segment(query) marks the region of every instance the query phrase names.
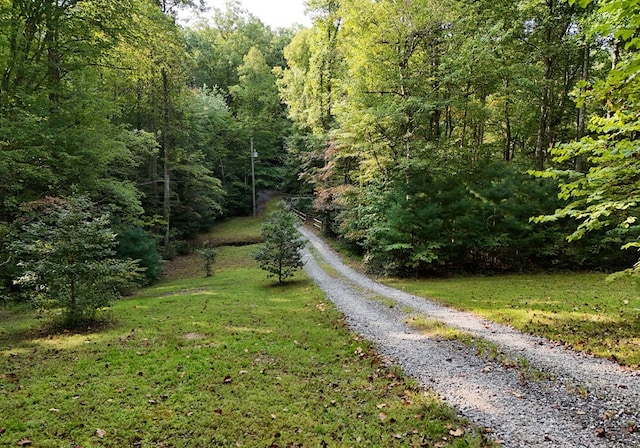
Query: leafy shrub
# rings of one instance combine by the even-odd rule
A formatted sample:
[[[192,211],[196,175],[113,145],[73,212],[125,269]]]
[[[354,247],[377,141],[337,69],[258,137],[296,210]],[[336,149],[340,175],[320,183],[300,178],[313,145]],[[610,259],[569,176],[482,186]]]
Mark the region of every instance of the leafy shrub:
[[[140,278],[138,264],[130,259],[120,259],[115,256],[116,234],[112,231],[109,215],[101,212],[87,197],[78,196],[67,199],[49,198],[29,203],[23,206],[19,225],[8,247],[21,269],[21,275],[15,281],[31,290],[31,299],[38,309],[62,315],[62,324],[68,327],[74,327],[94,319],[97,311],[110,305],[111,301],[120,297],[122,287],[131,285]]]
[[[447,170],[430,169],[420,166],[400,172],[394,183],[372,183],[342,196],[343,210],[337,215],[339,234],[362,247],[366,264],[371,271],[383,274],[406,276],[418,274],[446,274],[454,272],[490,273],[536,269],[573,270],[597,268],[603,270],[615,269],[620,263],[619,239],[612,235],[600,235],[570,244],[566,239],[570,223],[557,221],[539,224],[531,221],[532,217],[551,212],[562,206],[556,182],[551,179],[536,179],[512,163],[487,163],[465,173],[461,168],[455,177]]]

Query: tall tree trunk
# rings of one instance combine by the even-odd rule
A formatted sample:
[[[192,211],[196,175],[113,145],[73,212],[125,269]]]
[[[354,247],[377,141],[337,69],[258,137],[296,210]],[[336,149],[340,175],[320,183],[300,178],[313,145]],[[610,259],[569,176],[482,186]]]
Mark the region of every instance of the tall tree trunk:
[[[535,166],[537,170],[542,170],[546,159],[549,142],[549,137],[550,119],[552,95],[552,85],[553,59],[548,56],[544,58],[545,70],[543,80],[543,88],[538,121],[535,155]],[[548,34],[551,33],[549,29]]]
[[[613,45],[611,52],[611,70],[615,70],[619,59],[620,53],[620,43],[618,39],[615,39]],[[606,113],[607,119],[611,119],[612,105],[608,100],[607,107],[607,111]]]
[[[586,106],[586,102],[583,102],[579,108],[576,129],[576,141],[579,141],[583,137],[585,129]],[[588,42],[586,42],[583,48],[582,68],[581,79],[586,82],[589,74],[590,56],[590,46]],[[583,159],[581,155],[577,155],[575,159],[575,170],[578,172],[583,172]],[[584,88],[580,90],[584,90]]]
[[[166,248],[170,241],[170,216],[171,212],[170,197],[170,179],[169,142],[169,121],[170,117],[169,108],[169,82],[166,70],[163,66],[161,73],[162,73],[162,92],[163,96],[162,103],[162,110],[163,114],[162,123],[162,140],[161,144],[162,148],[164,163],[164,184],[163,207],[163,213],[165,221],[165,232],[163,242]]]
[[[509,162],[512,158],[512,134],[510,112],[509,81],[508,79],[503,79],[503,84],[505,91],[504,117],[505,123],[505,139],[503,151],[503,160]]]
[[[58,45],[58,41],[60,13],[56,2],[49,2],[46,13],[46,29],[44,38],[44,42],[46,50],[47,66],[47,86],[49,90],[49,95],[50,107],[52,111],[56,110],[59,102],[61,75],[60,67],[61,61]]]

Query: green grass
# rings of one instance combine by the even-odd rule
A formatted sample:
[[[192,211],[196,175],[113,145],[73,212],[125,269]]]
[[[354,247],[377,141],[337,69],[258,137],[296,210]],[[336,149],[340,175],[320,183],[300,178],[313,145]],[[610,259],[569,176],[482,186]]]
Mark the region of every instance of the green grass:
[[[260,234],[260,229],[271,213],[281,206],[277,197],[267,203],[265,211],[255,218],[251,217],[238,217],[224,220],[217,224],[212,232],[198,237],[195,242],[201,243],[205,241],[209,241],[215,246],[220,246],[231,245],[235,246],[261,243],[264,239]]]
[[[474,349],[477,356],[488,361],[496,362],[510,368],[517,368],[520,370],[522,379],[534,381],[546,379],[550,378],[550,375],[536,368],[526,359],[520,356],[514,356],[501,351],[500,347],[494,343],[484,338],[475,336],[467,332],[455,328],[446,324],[442,321],[438,319],[426,318],[420,315],[413,315],[405,320],[405,324],[409,325],[431,339],[447,341],[458,341],[463,344]],[[493,369],[489,365],[486,369]]]
[[[260,234],[260,228],[264,221],[264,216],[255,219],[251,217],[244,217],[225,220],[217,224],[213,232],[206,235],[202,235],[197,238],[197,242],[210,241],[214,246],[237,245],[243,245],[260,243],[264,240]]]
[[[520,275],[488,277],[472,277],[430,280],[412,280],[386,279],[387,284],[459,309],[470,311],[494,321],[511,325],[521,330],[567,344],[579,350],[615,360],[623,365],[638,367],[640,363],[640,292],[635,282],[627,279],[621,279],[612,283],[606,282],[606,275],[591,273],[576,274]]]
[[[81,334],[70,333],[48,334],[39,330],[41,324],[28,309],[2,309],[0,324],[0,446],[16,446],[27,439],[36,447],[82,446],[87,447],[289,447],[490,446],[476,428],[456,418],[452,411],[401,374],[397,368],[385,365],[366,342],[348,332],[341,316],[302,272],[284,287],[274,286],[251,260],[252,246],[220,247],[213,277],[205,278],[195,257],[181,258],[182,270],[173,270],[173,277],[116,303],[111,312],[113,321],[105,327]]]

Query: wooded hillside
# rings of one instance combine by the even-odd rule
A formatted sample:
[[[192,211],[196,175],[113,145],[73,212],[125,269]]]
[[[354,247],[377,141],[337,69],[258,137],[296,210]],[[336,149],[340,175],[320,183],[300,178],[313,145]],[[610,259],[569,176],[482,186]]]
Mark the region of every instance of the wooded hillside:
[[[634,1],[576,1],[308,0],[307,5],[314,24],[310,29],[270,29],[233,0],[225,10],[209,11],[210,20],[186,29],[176,19],[178,10],[203,8],[193,0],[37,0],[0,0],[0,209],[2,279],[7,289],[20,270],[7,248],[40,200],[84,196],[109,213],[121,256],[145,260],[150,281],[160,273],[150,251],[170,257],[186,249],[185,242],[223,217],[252,213],[252,161],[258,190],[277,190],[299,197],[298,206],[323,218],[329,231],[361,253],[371,270],[402,275],[509,271],[534,268],[618,270],[634,266],[638,244],[638,63],[640,7]]]
[[[33,218],[28,211],[40,207],[33,202],[50,198],[87,197],[111,216],[111,224],[120,241],[119,254],[146,262],[147,274],[151,280],[159,275],[157,251],[169,258],[188,249],[186,242],[224,216],[251,213],[251,139],[260,158],[256,168],[259,189],[281,189],[291,176],[284,175],[284,143],[290,128],[275,80],[274,67],[284,68],[283,50],[294,34],[294,30],[272,30],[233,1],[225,11],[209,10],[210,22],[191,29],[178,25],[177,12],[201,9],[201,3],[191,0],[108,0],[1,0],[0,5],[0,221],[2,281],[8,288],[21,271],[7,249],[9,242],[20,236],[24,222]]]
[[[638,24],[640,9],[636,2],[539,0],[476,2],[427,0],[411,1],[317,0],[308,2],[315,20],[313,28],[298,33],[285,53],[289,65],[280,84],[303,143],[297,146],[304,164],[301,176],[333,233],[357,246],[373,270],[396,274],[515,270],[528,268],[615,269],[631,266],[637,257],[633,250],[622,253],[620,247],[637,248],[638,148]]]

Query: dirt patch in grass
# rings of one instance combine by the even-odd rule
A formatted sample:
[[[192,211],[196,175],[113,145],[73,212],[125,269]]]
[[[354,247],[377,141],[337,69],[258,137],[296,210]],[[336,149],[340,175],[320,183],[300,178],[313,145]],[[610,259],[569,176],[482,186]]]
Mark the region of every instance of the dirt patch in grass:
[[[205,337],[205,335],[198,333],[191,332],[193,333],[188,333],[184,335],[184,339],[188,340],[188,341],[204,339]]]

